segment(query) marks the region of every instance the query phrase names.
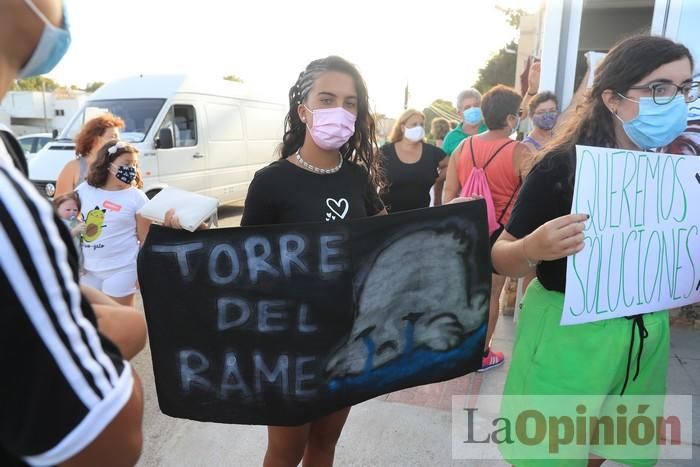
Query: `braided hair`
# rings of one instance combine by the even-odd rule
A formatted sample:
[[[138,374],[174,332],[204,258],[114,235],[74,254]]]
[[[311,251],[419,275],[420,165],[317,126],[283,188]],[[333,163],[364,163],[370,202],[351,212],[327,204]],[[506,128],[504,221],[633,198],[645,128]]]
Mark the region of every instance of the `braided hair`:
[[[346,74],[353,78],[355,84],[357,96],[357,118],[355,124],[355,132],[348,142],[339,149],[345,159],[363,166],[369,173],[373,183],[377,186],[382,186],[382,180],[375,133],[375,120],[370,111],[367,87],[359,72],[353,64],[338,56],[330,56],[325,58],[314,60],[299,75],[296,82],[289,90],[289,110],[285,120],[285,130],[282,143],[280,147],[280,158],[284,159],[296,153],[303,145],[306,133],[306,124],[300,120],[297,109],[299,105],[306,102],[311,88],[321,74],[328,71],[334,71]]]

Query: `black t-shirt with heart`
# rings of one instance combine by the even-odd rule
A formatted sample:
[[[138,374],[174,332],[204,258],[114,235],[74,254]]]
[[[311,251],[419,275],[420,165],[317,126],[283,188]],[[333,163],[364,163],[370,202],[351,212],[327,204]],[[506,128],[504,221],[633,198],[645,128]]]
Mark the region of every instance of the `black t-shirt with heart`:
[[[356,164],[346,161],[338,172],[331,174],[316,174],[295,165],[285,158],[274,162],[256,173],[249,187],[241,222],[242,226],[326,221],[331,222],[343,219],[358,218],[375,215],[384,209],[376,188],[370,179],[366,170]]]

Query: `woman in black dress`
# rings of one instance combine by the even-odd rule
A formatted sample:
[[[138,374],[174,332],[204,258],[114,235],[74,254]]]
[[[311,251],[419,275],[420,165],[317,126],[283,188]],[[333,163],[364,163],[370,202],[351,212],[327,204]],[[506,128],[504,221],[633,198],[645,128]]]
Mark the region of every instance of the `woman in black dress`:
[[[430,203],[430,189],[433,185],[442,187],[448,162],[448,158],[442,149],[424,142],[425,131],[424,126],[425,116],[420,112],[413,109],[407,109],[396,122],[389,137],[390,143],[385,144],[381,150],[383,157],[383,166],[386,186],[381,192],[381,198],[389,212],[395,212],[428,207]],[[435,193],[435,205],[441,205],[442,193]]]

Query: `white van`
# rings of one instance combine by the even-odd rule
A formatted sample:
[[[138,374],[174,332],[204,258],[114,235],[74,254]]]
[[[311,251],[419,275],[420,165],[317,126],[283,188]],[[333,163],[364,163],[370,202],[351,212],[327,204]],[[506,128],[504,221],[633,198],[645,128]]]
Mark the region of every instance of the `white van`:
[[[48,144],[29,163],[29,177],[40,191],[51,198],[55,192],[55,181],[66,163],[75,157],[74,139],[86,121],[105,112],[110,112],[124,120],[126,126],[121,132],[121,139],[136,145],[141,153],[139,163],[144,182],[144,191],[150,198],[166,186],[170,185],[217,198],[222,203],[241,201],[245,198],[249,183],[256,171],[273,160],[275,150],[281,141],[287,106],[279,99],[252,97],[244,85],[223,80],[205,81],[182,75],[142,75],[113,81],[101,87],[75,116],[56,141]]]

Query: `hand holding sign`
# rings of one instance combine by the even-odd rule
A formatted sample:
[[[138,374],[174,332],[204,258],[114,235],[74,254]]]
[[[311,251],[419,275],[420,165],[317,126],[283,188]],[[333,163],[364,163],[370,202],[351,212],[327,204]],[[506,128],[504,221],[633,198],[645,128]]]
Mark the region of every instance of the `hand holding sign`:
[[[523,239],[523,248],[528,259],[535,261],[551,261],[563,258],[580,252],[584,247],[584,236],[585,222],[590,217],[586,214],[570,214],[552,220],[544,224],[532,233]]]

